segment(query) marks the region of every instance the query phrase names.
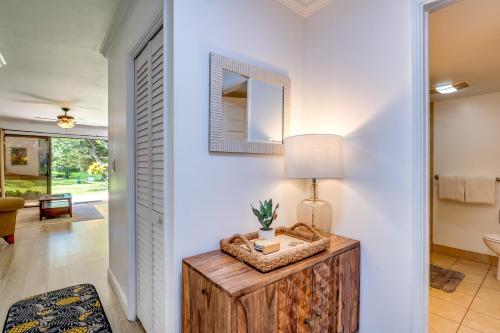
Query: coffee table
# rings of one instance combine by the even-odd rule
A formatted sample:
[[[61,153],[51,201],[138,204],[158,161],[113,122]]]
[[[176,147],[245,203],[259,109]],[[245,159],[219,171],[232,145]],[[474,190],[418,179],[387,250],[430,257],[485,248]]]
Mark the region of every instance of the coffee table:
[[[39,198],[39,216],[41,222],[44,217],[55,217],[63,215],[68,215],[72,218],[72,195],[69,193],[65,193],[61,194],[57,194],[43,195]]]

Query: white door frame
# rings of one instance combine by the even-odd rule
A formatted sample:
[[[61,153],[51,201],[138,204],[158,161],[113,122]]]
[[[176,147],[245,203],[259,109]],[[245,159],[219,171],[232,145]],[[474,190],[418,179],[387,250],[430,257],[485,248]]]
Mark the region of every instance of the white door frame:
[[[167,151],[165,155],[164,176],[164,205],[165,209],[164,216],[164,251],[165,267],[164,271],[165,277],[165,302],[164,306],[166,326],[165,327],[166,332],[174,332],[174,328],[176,324],[175,312],[175,308],[174,273],[174,226],[173,221],[174,193],[174,180],[173,166],[174,156],[173,152],[174,142],[174,136],[173,121],[174,117],[173,98],[173,25],[174,21],[173,12],[173,0],[164,0],[163,17],[163,29],[164,39],[163,44],[164,50],[163,54],[164,72],[163,84],[164,90],[164,122],[164,146]]]
[[[429,110],[430,100],[429,93],[430,89],[429,82],[429,14],[458,0],[413,0],[412,5],[412,138],[412,173],[413,247],[413,263],[416,267],[412,282],[413,289],[411,314],[412,318],[411,333],[428,333],[429,317],[429,292],[430,230],[429,211],[430,189],[429,183],[430,137],[430,125]]]

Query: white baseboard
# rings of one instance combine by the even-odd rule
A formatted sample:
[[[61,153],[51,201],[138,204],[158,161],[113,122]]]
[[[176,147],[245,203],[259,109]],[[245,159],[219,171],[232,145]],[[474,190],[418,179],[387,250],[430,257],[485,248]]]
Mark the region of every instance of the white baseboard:
[[[108,268],[107,274],[108,278],[108,280],[117,296],[120,303],[123,309],[123,310],[127,315],[127,317],[129,317],[128,312],[128,305],[127,298],[125,294],[119,284],[116,278],[110,269]],[[133,321],[136,319],[134,318],[127,318],[128,320]]]

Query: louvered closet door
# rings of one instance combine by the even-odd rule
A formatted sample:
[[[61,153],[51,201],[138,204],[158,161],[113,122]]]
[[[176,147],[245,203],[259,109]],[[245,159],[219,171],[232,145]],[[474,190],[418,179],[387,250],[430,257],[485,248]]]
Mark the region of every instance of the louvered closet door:
[[[146,331],[152,333],[152,278],[152,247],[153,229],[151,205],[151,138],[150,129],[151,125],[150,94],[150,58],[151,52],[149,44],[135,60],[135,108],[136,154],[135,158],[136,162],[136,230],[137,284],[137,315]]]
[[[137,315],[146,331],[150,333],[161,333],[165,332],[164,313],[164,238],[163,223],[164,205],[163,184],[164,162],[163,142],[164,138],[163,125],[163,32],[159,31],[135,60],[135,121],[136,181],[136,222],[137,266]]]
[[[152,193],[151,197],[153,218],[158,223],[153,223],[153,283],[153,324],[154,328],[153,332],[160,333],[165,333],[164,298],[164,286],[165,282],[164,275],[164,228],[163,224],[164,208],[163,173],[164,175],[164,114],[163,91],[163,29],[151,41],[151,145],[151,169],[152,177],[151,181]]]

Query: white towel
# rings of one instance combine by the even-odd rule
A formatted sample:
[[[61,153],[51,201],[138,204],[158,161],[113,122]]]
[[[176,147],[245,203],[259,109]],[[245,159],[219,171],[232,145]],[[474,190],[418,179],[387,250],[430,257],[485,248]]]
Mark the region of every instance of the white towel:
[[[466,177],[465,180],[465,203],[496,205],[496,178],[476,177]]]
[[[450,176],[440,176],[439,181],[439,185],[438,192],[440,200],[444,200],[460,202],[465,202],[465,182],[462,177]]]

